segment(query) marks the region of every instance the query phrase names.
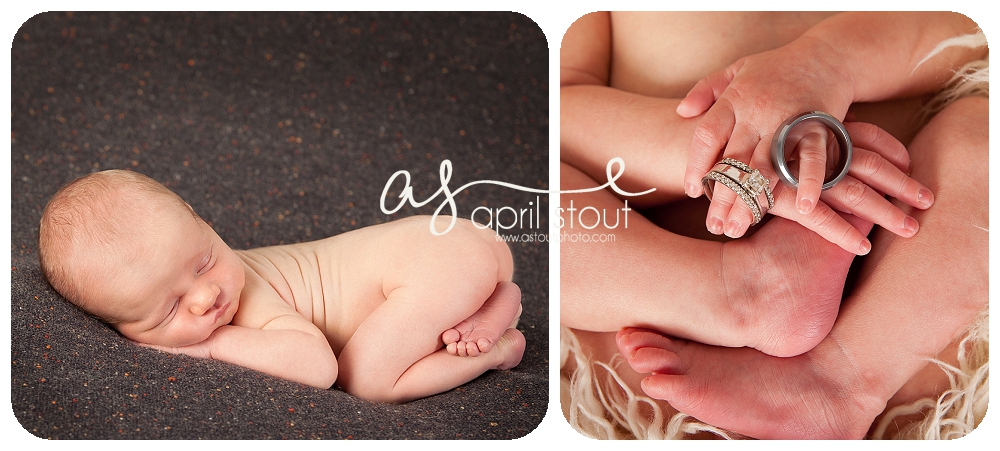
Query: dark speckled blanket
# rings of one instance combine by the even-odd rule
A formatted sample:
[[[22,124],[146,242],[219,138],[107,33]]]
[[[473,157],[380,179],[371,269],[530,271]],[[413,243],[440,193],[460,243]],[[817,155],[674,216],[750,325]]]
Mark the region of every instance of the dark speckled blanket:
[[[482,206],[477,220],[504,207],[539,212],[541,217],[515,225],[507,234],[535,241],[511,243],[524,309],[519,326],[528,343],[522,364],[512,371],[492,371],[455,390],[402,405],[370,403],[335,389],[319,390],[220,362],[167,354],[136,346],[66,302],[41,279],[36,253],[37,225],[43,206],[60,185],[88,172],[113,168],[130,168],[159,180],[183,197],[235,249],[311,240],[415,214],[432,214],[442,197],[421,208],[409,206],[390,216],[379,210],[383,187],[395,171],[409,171],[416,200],[425,200],[441,187],[439,168],[444,159],[452,161],[451,189],[476,180],[496,180],[543,190],[548,188],[548,42],[538,27],[527,17],[511,13],[45,13],[29,19],[15,35],[12,48],[11,405],[22,428],[42,438],[346,438],[505,439],[523,437],[537,426],[548,408],[548,244],[536,239],[547,230],[548,196],[497,186],[475,185],[454,196],[461,218]],[[389,191],[391,197],[402,189],[401,178]]]

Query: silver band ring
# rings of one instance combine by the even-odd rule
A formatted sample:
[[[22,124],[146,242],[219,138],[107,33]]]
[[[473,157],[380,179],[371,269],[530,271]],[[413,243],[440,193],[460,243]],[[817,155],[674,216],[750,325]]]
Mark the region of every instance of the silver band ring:
[[[853,150],[850,136],[843,124],[833,116],[819,111],[812,111],[791,117],[779,126],[772,140],[771,147],[771,158],[772,164],[779,178],[787,184],[794,187],[798,187],[798,180],[791,172],[786,161],[785,142],[790,131],[801,122],[808,120],[817,120],[823,123],[835,134],[841,150],[839,160],[834,170],[834,175],[829,179],[824,181],[821,189],[826,190],[834,186],[846,176],[849,170]]]
[[[730,158],[725,158],[714,166],[712,170],[701,179],[707,196],[711,201],[714,191],[714,182],[721,183],[725,185],[736,193],[750,209],[753,216],[752,225],[759,223],[768,210],[773,207],[774,201],[770,186],[770,181],[760,173],[757,169],[753,169],[744,163]]]

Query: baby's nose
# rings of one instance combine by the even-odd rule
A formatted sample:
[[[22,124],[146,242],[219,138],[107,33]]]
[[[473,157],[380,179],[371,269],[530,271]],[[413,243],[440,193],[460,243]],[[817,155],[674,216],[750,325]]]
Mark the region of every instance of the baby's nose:
[[[191,313],[198,316],[203,315],[213,308],[220,293],[220,288],[214,284],[208,284],[193,294],[190,309]]]

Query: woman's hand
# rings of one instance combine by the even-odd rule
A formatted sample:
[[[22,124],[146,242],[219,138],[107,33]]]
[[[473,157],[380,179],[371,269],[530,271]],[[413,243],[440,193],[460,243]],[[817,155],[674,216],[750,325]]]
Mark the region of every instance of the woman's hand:
[[[828,240],[857,255],[865,255],[872,247],[864,235],[848,223],[837,212],[852,214],[875,223],[900,236],[909,237],[914,235],[919,227],[918,222],[883,196],[888,195],[916,208],[925,209],[933,205],[934,197],[930,190],[905,174],[909,164],[909,156],[904,146],[889,133],[872,124],[848,121],[845,126],[854,144],[853,158],[848,174],[837,185],[823,192],[820,200],[807,215],[792,207],[796,196],[795,188],[779,182],[773,188],[775,204],[770,213],[793,220],[814,231]],[[752,219],[749,209],[739,203],[741,209],[732,208],[732,201],[729,205],[738,223],[749,224]],[[798,142],[798,148],[807,145],[825,148],[825,139],[808,138]],[[770,167],[769,155],[756,156],[750,165],[759,168]],[[734,199],[736,195],[727,189],[719,189],[713,200],[727,194]],[[727,235],[741,236],[747,229],[743,227],[731,235],[727,229]],[[709,212],[709,222],[713,217],[712,206]]]
[[[807,111],[822,111],[842,119],[853,100],[853,82],[848,74],[841,69],[842,59],[833,48],[816,39],[801,38],[783,47],[740,59],[734,64],[699,81],[676,108],[679,115],[689,118],[705,113],[694,133],[685,179],[685,192],[695,198],[702,194],[700,180],[723,156],[749,163],[761,152],[769,152],[769,146],[757,146],[763,140],[770,137],[785,119]],[[825,157],[800,160],[800,196],[795,204],[802,213],[809,213],[820,198],[822,179],[811,177],[824,172]],[[762,168],[752,165],[773,181],[771,167]]]
[[[871,124],[853,123],[847,127],[854,143],[854,157],[848,176],[827,192],[821,190],[828,162],[826,141],[819,135],[804,137],[796,147],[800,182],[797,189],[781,184],[770,162],[771,140],[777,128],[785,119],[803,112],[819,110],[843,119],[853,99],[853,81],[848,73],[840,68],[841,59],[834,49],[820,40],[805,37],[778,49],[744,58],[725,69],[698,82],[676,109],[685,118],[705,113],[694,133],[685,178],[685,192],[693,198],[702,195],[701,178],[722,158],[727,157],[748,163],[771,182],[775,204],[769,212],[796,221],[849,251],[862,256],[870,250],[870,244],[862,233],[852,227],[832,210],[850,213],[876,223],[901,236],[912,236],[918,228],[916,221],[882,197],[887,194],[917,208],[928,208],[934,200],[930,191],[905,175],[909,161],[905,148],[888,133]],[[750,210],[730,189],[719,189],[713,198],[705,223],[710,232],[735,237],[742,236],[753,221]]]

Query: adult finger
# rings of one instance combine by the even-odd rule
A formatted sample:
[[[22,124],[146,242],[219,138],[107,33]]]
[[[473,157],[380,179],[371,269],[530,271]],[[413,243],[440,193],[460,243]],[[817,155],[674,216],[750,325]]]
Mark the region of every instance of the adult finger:
[[[890,134],[879,127],[868,123],[850,122],[845,124],[858,150],[864,149],[875,154],[866,154],[862,151],[856,152],[856,162],[852,162],[850,174],[880,191],[917,208],[925,209],[933,205],[935,197],[931,190],[904,175],[908,172],[910,161],[908,152],[903,144]],[[886,165],[886,160],[891,165]],[[898,172],[892,170],[898,168]]]
[[[870,150],[876,152],[903,172],[907,172],[910,164],[909,154],[904,145],[889,133],[874,124],[859,122],[845,122],[844,125],[850,136],[854,146]]]
[[[708,110],[721,95],[732,80],[729,71],[722,70],[711,74],[697,82],[681,101],[676,108],[676,112],[681,116],[685,118],[691,118],[702,114]]]
[[[871,221],[900,236],[910,237],[917,233],[919,223],[866,184],[852,177],[848,176],[832,188],[823,193],[823,201],[832,208]]]
[[[856,255],[866,255],[871,249],[871,244],[864,233],[845,219],[836,211],[826,204],[824,200],[818,202],[810,214],[802,215],[794,206],[795,193],[786,187],[776,187],[774,192],[775,200],[774,214],[795,221],[818,234],[825,239]]]
[[[923,209],[929,208],[934,203],[934,196],[930,189],[908,176],[897,167],[877,153],[859,148],[855,148],[849,175],[870,186],[879,192],[888,195],[916,208]]]
[[[724,99],[714,105],[703,117],[694,131],[685,176],[685,193],[691,197],[699,197],[702,193],[701,178],[711,170],[713,165],[719,160],[719,156],[733,132],[736,122],[732,106]]]

